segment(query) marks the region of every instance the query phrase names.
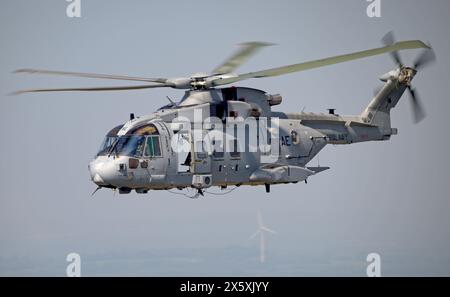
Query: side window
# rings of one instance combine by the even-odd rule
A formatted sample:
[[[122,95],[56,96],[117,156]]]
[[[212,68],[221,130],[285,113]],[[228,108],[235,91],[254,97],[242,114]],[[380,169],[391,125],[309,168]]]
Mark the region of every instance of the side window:
[[[230,157],[235,158],[240,158],[240,152],[238,150],[238,140],[236,139],[232,140],[231,141],[232,151],[230,153]]]
[[[195,151],[196,159],[205,159],[207,157],[207,153],[205,152],[204,145],[203,141],[197,141],[195,144]]]
[[[143,137],[139,137],[139,138],[136,149],[134,155],[134,156],[139,157],[141,157],[143,155],[144,145],[145,143]]]
[[[213,140],[213,149],[214,147],[213,153],[213,157],[216,159],[222,159],[224,158],[224,154],[223,150],[222,141],[220,140]],[[216,150],[216,146],[220,148],[220,151],[218,151]]]
[[[299,144],[300,142],[299,136],[297,131],[293,130],[291,131],[291,135],[292,143],[295,144]]]
[[[233,87],[228,87],[230,88],[226,88],[222,89],[222,96],[224,101],[236,101],[237,99],[237,88]]]
[[[145,156],[152,157],[159,157],[161,156],[161,152],[160,145],[159,136],[148,136],[146,142],[145,152]]]

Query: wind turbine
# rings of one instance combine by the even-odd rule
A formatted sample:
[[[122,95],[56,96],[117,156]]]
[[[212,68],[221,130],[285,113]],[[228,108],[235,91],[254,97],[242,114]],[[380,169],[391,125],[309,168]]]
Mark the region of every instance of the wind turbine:
[[[263,224],[262,216],[260,211],[258,211],[257,216],[258,227],[257,231],[249,238],[251,239],[257,236],[258,234],[260,237],[260,262],[263,263],[265,262],[265,252],[266,248],[265,243],[265,232],[270,232],[268,233],[276,234],[276,232],[270,229]]]

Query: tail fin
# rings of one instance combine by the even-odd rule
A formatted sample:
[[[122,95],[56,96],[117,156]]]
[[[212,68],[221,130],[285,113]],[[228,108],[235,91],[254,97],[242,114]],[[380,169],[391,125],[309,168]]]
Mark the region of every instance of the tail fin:
[[[366,123],[378,126],[382,130],[385,135],[390,135],[394,134],[395,129],[391,129],[390,110],[395,107],[406,89],[406,85],[399,84],[395,81],[389,80],[379,92],[374,97],[366,108],[361,115],[362,120]]]

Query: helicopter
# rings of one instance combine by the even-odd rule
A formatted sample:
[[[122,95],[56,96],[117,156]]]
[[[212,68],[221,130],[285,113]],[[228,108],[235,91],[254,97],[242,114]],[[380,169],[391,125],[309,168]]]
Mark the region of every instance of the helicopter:
[[[94,159],[88,165],[91,181],[97,185],[96,191],[103,188],[118,190],[120,194],[127,194],[133,191],[142,195],[152,190],[175,190],[194,189],[196,196],[203,195],[209,187],[218,187],[223,190],[230,186],[238,187],[244,185],[263,186],[268,194],[272,185],[305,182],[311,177],[330,168],[307,165],[327,144],[340,145],[371,141],[386,141],[399,132],[391,126],[390,112],[396,105],[406,90],[410,95],[414,119],[417,124],[426,116],[417,94],[411,83],[418,71],[436,59],[432,48],[420,40],[396,41],[391,31],[382,40],[384,44],[380,47],[327,58],[236,75],[235,70],[261,49],[273,44],[262,42],[249,42],[241,44],[239,50],[208,74],[199,73],[183,78],[150,78],[116,75],[28,69],[20,69],[15,73],[42,74],[141,82],[145,84],[124,86],[77,88],[32,89],[15,92],[16,94],[41,92],[94,91],[115,91],[160,88],[170,88],[186,90],[184,95],[177,103],[167,96],[169,103],[151,114],[138,117],[131,113],[128,121],[111,129],[106,135]],[[338,115],[333,108],[326,113],[272,111],[272,107],[282,104],[282,96],[252,88],[227,85],[253,78],[264,78],[284,75],[383,54],[391,54],[397,67],[379,78],[385,84],[375,95],[361,114],[349,116]],[[404,65],[400,57],[399,51],[423,49],[411,68]]]

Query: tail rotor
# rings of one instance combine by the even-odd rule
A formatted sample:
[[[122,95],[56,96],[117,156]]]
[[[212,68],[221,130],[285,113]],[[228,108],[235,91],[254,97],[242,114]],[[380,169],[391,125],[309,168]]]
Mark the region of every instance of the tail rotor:
[[[399,68],[400,76],[405,73],[407,79],[403,80],[400,80],[401,83],[405,83],[407,86],[408,92],[410,96],[410,100],[412,108],[413,119],[414,123],[419,123],[425,118],[426,114],[416,89],[411,86],[411,79],[418,71],[423,69],[433,63],[436,59],[435,53],[429,45],[428,48],[424,49],[420,55],[416,59],[413,64],[413,68],[405,67],[401,57],[398,51],[394,51],[390,53],[391,57]],[[382,39],[383,44],[387,46],[395,44],[395,38],[392,31],[386,34]]]

